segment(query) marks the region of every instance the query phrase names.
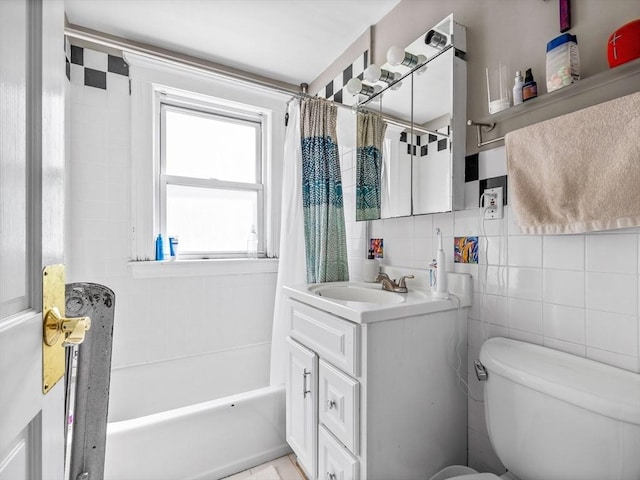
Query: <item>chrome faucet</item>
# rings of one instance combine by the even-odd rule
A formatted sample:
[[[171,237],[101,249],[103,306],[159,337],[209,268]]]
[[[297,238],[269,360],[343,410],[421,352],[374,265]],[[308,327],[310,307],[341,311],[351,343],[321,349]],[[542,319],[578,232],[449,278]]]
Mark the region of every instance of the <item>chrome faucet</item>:
[[[380,272],[376,278],[376,282],[381,282],[383,290],[400,293],[407,293],[408,291],[406,284],[406,279],[411,279],[415,278],[414,275],[410,275],[402,276],[399,281],[393,280],[389,277],[386,273]]]

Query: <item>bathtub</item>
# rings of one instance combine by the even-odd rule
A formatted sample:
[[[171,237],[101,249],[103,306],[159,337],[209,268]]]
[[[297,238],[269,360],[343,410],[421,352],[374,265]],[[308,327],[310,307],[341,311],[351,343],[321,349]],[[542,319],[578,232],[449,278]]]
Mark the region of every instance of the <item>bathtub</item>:
[[[269,343],[201,356],[114,370],[112,374],[105,466],[105,480],[213,480],[241,471],[291,452],[285,440],[285,397],[284,386],[268,387]]]

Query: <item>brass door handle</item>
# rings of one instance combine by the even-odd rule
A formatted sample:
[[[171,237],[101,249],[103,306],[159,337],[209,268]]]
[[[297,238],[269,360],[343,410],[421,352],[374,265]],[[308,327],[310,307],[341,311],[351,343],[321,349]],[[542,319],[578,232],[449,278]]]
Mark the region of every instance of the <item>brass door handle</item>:
[[[62,316],[58,308],[54,306],[47,311],[45,315],[44,338],[44,342],[50,346],[55,345],[61,335],[65,335],[62,344],[63,347],[81,344],[85,338],[85,332],[89,330],[91,325],[91,319],[88,317],[67,318]]]
[[[91,321],[89,317],[66,318],[65,313],[65,264],[57,264],[44,267],[42,274],[42,329],[43,381],[42,385],[44,394],[48,393],[60,379],[64,376],[66,355],[64,347],[78,345],[84,341],[86,332],[91,327]]]

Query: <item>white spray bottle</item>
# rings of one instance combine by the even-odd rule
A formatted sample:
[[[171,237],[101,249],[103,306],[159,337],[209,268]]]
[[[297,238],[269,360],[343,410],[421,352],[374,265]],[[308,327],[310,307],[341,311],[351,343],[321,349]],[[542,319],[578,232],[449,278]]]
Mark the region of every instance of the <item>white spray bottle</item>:
[[[436,257],[437,268],[436,271],[436,289],[433,294],[434,298],[443,299],[448,299],[449,295],[447,289],[446,261],[442,241],[442,235],[440,230],[438,227],[436,230],[438,241],[438,249]]]

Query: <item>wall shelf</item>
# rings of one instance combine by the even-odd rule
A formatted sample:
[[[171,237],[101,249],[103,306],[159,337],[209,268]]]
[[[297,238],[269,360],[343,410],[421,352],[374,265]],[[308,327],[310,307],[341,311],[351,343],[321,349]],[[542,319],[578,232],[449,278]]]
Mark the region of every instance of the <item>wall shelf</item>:
[[[468,125],[476,127],[479,148],[497,142],[504,140],[504,136],[486,141],[482,141],[482,133],[492,131],[498,123],[502,123],[532,112],[547,106],[565,101],[569,99],[606,86],[629,77],[640,74],[640,58],[609,70],[603,71],[589,77],[582,79],[578,82],[552,92],[541,95],[535,98],[492,115],[485,116],[478,120],[468,120]],[[640,89],[639,81],[635,89]]]

